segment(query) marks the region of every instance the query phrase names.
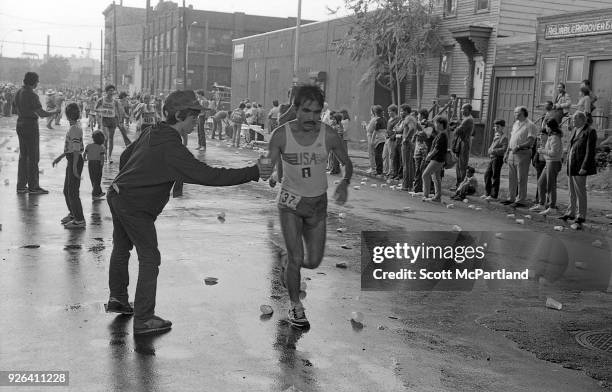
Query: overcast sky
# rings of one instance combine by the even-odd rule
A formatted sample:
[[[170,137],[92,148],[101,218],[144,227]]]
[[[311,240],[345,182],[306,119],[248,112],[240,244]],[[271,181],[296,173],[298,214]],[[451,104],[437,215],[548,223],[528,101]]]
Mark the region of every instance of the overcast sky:
[[[47,35],[50,35],[50,54],[68,56],[73,54],[79,57],[86,55],[86,49],[91,43],[92,51],[91,57],[100,58],[100,32],[103,28],[104,20],[102,12],[113,1],[105,0],[0,0],[0,45],[2,45],[2,56],[19,57],[23,52],[36,53],[42,58],[46,51]],[[225,0],[221,1],[203,0],[185,0],[186,5],[192,4],[194,9],[227,12],[244,12],[248,14],[282,17],[297,16],[297,0]],[[333,18],[327,9],[340,9],[341,14],[345,14],[343,0],[302,0],[302,18],[313,20],[325,20]],[[145,8],[146,0],[123,0],[124,6]],[[152,7],[157,4],[159,0],[151,0]],[[182,5],[182,0],[176,0],[177,4]]]

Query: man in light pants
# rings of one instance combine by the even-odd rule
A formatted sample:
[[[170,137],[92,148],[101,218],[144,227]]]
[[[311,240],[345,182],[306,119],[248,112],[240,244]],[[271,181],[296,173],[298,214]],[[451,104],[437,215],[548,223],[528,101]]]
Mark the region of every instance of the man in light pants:
[[[574,128],[571,135],[568,156],[567,170],[569,185],[569,205],[567,211],[560,219],[566,221],[569,219],[575,219],[575,223],[571,225],[571,229],[582,230],[582,223],[586,220],[587,206],[587,196],[586,177],[597,173],[597,167],[595,159],[597,136],[596,131],[591,128],[588,124],[586,114],[581,111],[577,111],[573,117]],[[578,213],[576,216],[576,209]]]
[[[508,147],[504,159],[509,168],[509,192],[507,200],[501,203],[505,205],[510,205],[514,208],[521,207],[526,207],[528,175],[531,157],[531,149],[536,137],[537,130],[535,125],[532,121],[528,119],[528,111],[526,107],[521,106],[514,109],[514,115],[516,120],[513,126]]]

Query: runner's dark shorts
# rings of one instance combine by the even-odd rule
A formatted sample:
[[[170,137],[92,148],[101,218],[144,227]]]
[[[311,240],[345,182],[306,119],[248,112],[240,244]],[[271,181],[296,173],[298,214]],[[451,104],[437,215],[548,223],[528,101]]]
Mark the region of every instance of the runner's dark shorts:
[[[116,117],[102,117],[102,123],[103,127],[107,127],[113,129],[117,128],[117,122]]]
[[[279,211],[282,213],[291,213],[303,218],[314,218],[317,220],[325,219],[327,216],[327,206],[328,204],[327,193],[322,194],[322,195],[314,197],[302,197],[295,210],[283,205],[278,204]]]

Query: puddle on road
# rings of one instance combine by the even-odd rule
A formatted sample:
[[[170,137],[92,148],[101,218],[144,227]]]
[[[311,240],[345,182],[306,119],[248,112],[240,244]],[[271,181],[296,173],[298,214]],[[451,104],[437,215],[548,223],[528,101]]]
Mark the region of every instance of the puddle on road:
[[[27,245],[21,246],[21,248],[30,249],[35,249],[40,248],[40,245],[36,244],[31,244]]]
[[[64,246],[64,250],[70,251],[73,250],[78,250],[82,249],[82,245],[80,244],[68,244]]]

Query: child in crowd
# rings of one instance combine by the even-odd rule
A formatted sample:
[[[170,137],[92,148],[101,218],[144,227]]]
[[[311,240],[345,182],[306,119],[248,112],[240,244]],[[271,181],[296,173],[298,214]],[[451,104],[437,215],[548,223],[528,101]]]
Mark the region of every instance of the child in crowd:
[[[504,161],[504,156],[508,146],[508,139],[504,132],[505,123],[505,119],[499,119],[494,122],[494,138],[488,150],[489,160],[490,158],[489,164],[484,176],[485,186],[485,194],[480,197],[487,200],[497,200],[499,194],[501,171]]]
[[[92,196],[93,200],[102,198],[105,194],[101,189],[102,169],[105,154],[106,154],[104,146],[104,134],[100,131],[94,131],[92,137],[94,142],[89,144],[85,147],[85,151],[83,157],[85,161],[88,161],[88,167],[89,175],[92,186]]]
[[[478,187],[476,178],[474,177],[475,171],[474,167],[468,166],[467,171],[466,177],[458,187],[454,196],[450,197],[454,200],[460,201],[464,199],[469,195],[474,195],[477,191],[477,187]]]
[[[427,135],[424,131],[420,131],[415,134],[415,138],[414,151],[413,158],[415,166],[415,178],[413,184],[413,191],[417,193],[423,191],[422,184],[422,174],[425,167],[425,158],[429,151],[427,143]]]
[[[67,158],[67,164],[63,191],[69,212],[67,216],[61,219],[61,223],[68,229],[72,229],[85,228],[85,222],[79,192],[81,175],[84,163],[81,153],[83,152],[83,131],[78,121],[80,117],[80,111],[77,103],[72,103],[66,106],[65,113],[70,124],[70,128],[66,134],[63,154],[57,157],[52,164],[54,168],[65,156]]]

